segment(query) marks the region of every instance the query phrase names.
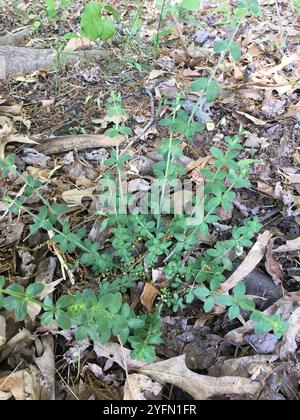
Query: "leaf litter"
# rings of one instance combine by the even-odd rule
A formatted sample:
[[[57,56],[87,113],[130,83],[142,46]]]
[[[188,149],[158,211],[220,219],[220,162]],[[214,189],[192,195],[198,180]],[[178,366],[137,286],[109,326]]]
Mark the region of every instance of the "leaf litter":
[[[198,119],[206,124],[208,129],[187,146],[187,168],[191,176],[211,163],[210,146],[221,143],[224,136],[243,127],[242,136],[247,153],[270,168],[251,174],[252,189],[240,193],[234,212],[223,217],[223,227],[243,218],[243,211],[259,215],[265,224],[265,230],[249,253],[239,261],[223,286],[227,292],[240,280],[250,277],[250,284],[266,284],[254,297],[268,303],[266,313],[280,315],[290,325],[281,341],[269,333],[255,334],[252,321],[242,318],[243,327],[231,323],[218,307],[212,317],[206,317],[195,304],[185,308],[180,318],[168,313],[163,337],[170,348],[158,347],[158,360],[150,365],[132,358],[132,351],[115,342],[103,346],[96,343],[76,342],[72,335],[38,325],[34,320],[38,315],[34,307],[24,326],[16,324],[6,310],[0,313],[0,400],[14,399],[19,400],[57,399],[63,395],[85,399],[98,398],[136,400],[163,398],[165,388],[171,384],[175,387],[171,398],[178,398],[180,388],[195,400],[225,397],[232,399],[299,399],[300,283],[299,255],[300,219],[299,97],[298,86],[300,73],[299,50],[296,43],[299,25],[287,2],[280,2],[285,42],[284,54],[278,54],[279,37],[277,19],[272,2],[266,2],[268,21],[257,16],[257,24],[246,25],[238,36],[246,59],[239,64],[229,60],[221,66],[219,78],[224,90],[213,107],[206,104],[197,111]],[[101,173],[106,150],[114,146],[116,141],[103,134],[107,125],[99,91],[104,91],[104,96],[113,88],[124,93],[128,119],[139,140],[128,150],[133,156],[140,156],[146,169],[132,165],[131,187],[140,190],[147,187],[148,177],[152,176],[153,158],[162,133],[157,123],[157,116],[153,119],[145,86],[152,91],[156,107],[163,95],[173,98],[193,80],[215,65],[212,48],[216,40],[223,40],[224,30],[218,26],[211,6],[204,2],[201,23],[189,29],[177,22],[172,21],[172,30],[153,66],[143,71],[127,68],[127,74],[120,72],[118,60],[113,50],[101,52],[101,62],[97,64],[77,60],[65,71],[43,62],[38,71],[25,66],[25,73],[9,76],[1,85],[0,112],[0,158],[13,151],[22,163],[22,168],[40,179],[51,195],[65,201],[79,224],[77,212],[97,205],[96,181]],[[29,241],[26,218],[12,218],[7,215],[7,206],[0,197],[0,273],[10,271],[10,281],[41,282],[47,284],[42,296],[54,296],[62,285],[71,292],[85,287],[88,280],[85,273],[80,273],[80,282],[71,275],[67,281],[71,261],[57,249],[49,247],[48,237],[37,236]],[[40,40],[26,28],[30,22],[16,15],[12,6],[8,3],[6,10],[5,36],[0,37],[0,45],[38,47]],[[143,283],[139,301],[150,313],[160,294],[158,284]],[[78,51],[93,48],[93,43],[81,37],[68,40],[67,50]],[[54,35],[51,23],[46,22],[40,33],[45,47],[50,47]],[[157,31],[146,18],[144,29],[146,41]],[[274,290],[272,284],[282,291],[272,303],[265,297]],[[184,108],[192,109],[196,99],[190,94]],[[13,186],[0,184],[1,198]],[[79,378],[76,365],[79,359],[84,362]],[[75,23],[80,13],[75,8],[70,19]],[[140,127],[148,121],[152,124],[145,132]],[[63,21],[64,29],[71,30],[69,22]],[[57,78],[63,81],[56,92]],[[270,209],[275,211],[275,216],[268,217]],[[263,283],[262,276],[268,277],[268,283]],[[159,109],[161,117],[167,109]],[[209,354],[213,356],[210,361],[204,356]],[[30,1],[23,8],[30,8]]]

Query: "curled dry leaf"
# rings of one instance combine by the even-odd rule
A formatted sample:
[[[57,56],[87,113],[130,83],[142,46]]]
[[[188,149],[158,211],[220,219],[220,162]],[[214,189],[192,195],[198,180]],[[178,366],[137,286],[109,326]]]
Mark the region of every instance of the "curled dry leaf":
[[[262,385],[258,382],[252,381],[245,378],[231,376],[219,377],[214,377],[202,375],[193,372],[186,367],[185,360],[185,354],[165,361],[152,364],[140,369],[140,372],[151,377],[156,381],[162,384],[171,384],[177,386],[192,396],[196,400],[206,400],[212,397],[220,395],[242,395],[249,394],[254,395],[260,391]]]
[[[143,361],[134,359],[132,357],[132,351],[125,347],[122,348],[120,344],[116,343],[110,342],[105,345],[100,344],[95,342],[94,345],[94,350],[98,358],[99,357],[103,357],[108,359],[103,369],[105,371],[109,369],[115,362],[125,370],[127,366],[128,371],[138,369],[146,365],[147,363]]]
[[[280,284],[284,274],[281,264],[277,261],[275,259],[273,255],[273,246],[276,239],[277,238],[273,238],[270,242],[267,248],[266,256],[266,260],[265,267],[268,273],[270,274],[276,285]]]
[[[288,321],[289,323],[289,327],[285,335],[279,351],[280,359],[283,360],[287,359],[296,353],[300,339],[300,306],[291,314]],[[298,304],[300,305],[300,298]]]
[[[0,347],[4,345],[6,341],[6,321],[4,317],[0,315]]]
[[[67,51],[72,51],[85,50],[95,45],[95,42],[88,39],[84,37],[76,37],[78,38],[73,38],[68,41],[66,45],[64,50]]]
[[[30,368],[17,372],[12,373],[3,378],[0,378],[0,400],[5,400],[13,398],[20,401],[29,400],[39,400],[41,392],[42,386],[38,370],[34,367],[30,367]]]
[[[277,248],[272,252],[276,253],[280,253],[291,252],[299,251],[300,249],[300,237],[297,238],[293,240],[288,240],[286,243],[286,245],[283,245]]]
[[[84,190],[73,189],[71,190],[65,191],[62,193],[62,197],[65,202],[70,205],[75,206],[80,206],[82,205],[82,201],[83,199],[88,197],[93,199],[94,197],[93,193],[95,189],[95,187]]]
[[[141,295],[141,302],[144,307],[149,314],[152,310],[153,304],[155,300],[155,299],[159,293],[158,289],[156,289],[156,287],[149,283],[146,283],[143,291]]]
[[[7,342],[3,349],[0,353],[0,363],[7,359],[13,352],[17,345],[21,343],[26,342],[31,338],[32,334],[29,330],[28,330],[24,328],[19,332]]]
[[[55,400],[55,374],[56,370],[55,368],[54,345],[54,341],[52,335],[46,336],[41,338],[43,349],[43,353],[41,356],[34,359],[37,366],[40,372],[42,378],[43,386],[41,390],[41,400]]]
[[[240,265],[236,271],[228,278],[226,282],[223,283],[221,287],[224,293],[227,293],[249,274],[251,273],[263,258],[265,254],[268,245],[273,235],[273,233],[267,230],[262,234],[259,235],[257,241],[252,248],[245,259]]]
[[[156,397],[161,393],[162,387],[159,383],[152,381],[148,376],[141,374],[131,374],[127,377],[124,389],[124,400],[147,400],[152,399],[151,396],[152,395]]]

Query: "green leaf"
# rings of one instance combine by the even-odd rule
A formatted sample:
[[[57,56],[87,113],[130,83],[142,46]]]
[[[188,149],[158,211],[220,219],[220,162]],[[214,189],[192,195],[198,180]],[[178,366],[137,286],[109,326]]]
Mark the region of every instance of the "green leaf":
[[[234,61],[240,61],[241,57],[241,50],[240,46],[236,42],[232,42],[232,44],[230,46],[230,52],[232,57]]]
[[[227,50],[229,45],[229,41],[227,40],[222,40],[224,41],[217,42],[214,46],[214,52],[219,53],[223,52]]]
[[[64,311],[60,310],[58,310],[55,314],[55,320],[59,328],[66,330],[70,329],[70,328],[72,324],[70,319]]]
[[[241,308],[247,311],[253,311],[255,308],[255,303],[252,301],[248,299],[243,299],[239,301],[239,304]]]
[[[41,283],[32,283],[34,284],[30,284],[26,289],[26,295],[32,297],[38,296],[44,289],[45,286]]]
[[[246,288],[245,283],[241,282],[239,282],[235,287],[233,290],[235,298],[239,300],[243,298],[246,292]]]
[[[5,284],[5,277],[4,276],[0,276],[0,289],[4,289],[3,288]]]
[[[49,326],[52,323],[53,319],[53,313],[51,312],[46,312],[42,314],[41,319],[41,324],[45,326]]]
[[[208,300],[207,298],[204,304],[204,309],[205,313],[207,313],[211,311],[212,311],[212,308],[213,310],[215,304],[214,299],[213,297],[208,297]]]
[[[223,151],[216,147],[212,147],[210,150],[210,152],[212,155],[214,157],[218,159],[222,159],[224,158],[224,154]]]
[[[27,302],[24,298],[23,300],[18,300],[16,306],[15,305],[16,320],[19,321],[23,321],[25,318],[27,314]]]
[[[228,312],[228,316],[230,320],[234,320],[240,313],[240,309],[238,305],[234,305],[230,307]]]
[[[194,290],[194,294],[197,298],[201,300],[206,298],[210,295],[210,291],[206,288],[205,287],[201,287],[199,288],[195,288]]]
[[[122,306],[122,297],[121,293],[116,293],[110,300],[108,307],[108,308],[111,312],[115,314],[119,312]]]
[[[136,329],[143,328],[145,324],[145,322],[141,319],[137,318],[133,318],[128,321],[128,326],[132,329]]]
[[[200,7],[201,0],[183,0],[181,4],[181,7],[187,10],[194,11],[198,11]]]
[[[215,301],[221,305],[226,306],[231,306],[233,303],[233,297],[228,295],[218,295],[220,296],[215,296]]]
[[[75,339],[78,340],[83,340],[89,337],[89,331],[88,327],[84,326],[79,326],[81,327],[76,328],[75,333]]]
[[[114,35],[115,31],[115,27],[112,21],[102,18],[101,7],[100,3],[95,2],[91,2],[84,7],[83,12],[81,18],[80,26],[81,30],[80,31],[81,35],[89,39],[94,41],[98,39],[105,41],[109,39]]]
[[[215,81],[211,81],[207,86],[206,91],[206,98],[208,102],[214,102],[219,94],[221,90],[221,87],[219,83]]]
[[[74,303],[74,296],[68,295],[63,295],[57,300],[56,304],[56,308],[58,309],[62,309],[66,308],[70,306]]]
[[[55,0],[46,0],[46,13],[49,19],[54,19],[57,15],[57,11],[56,7]]]
[[[191,85],[191,90],[194,91],[200,91],[205,90],[208,84],[208,78],[206,78],[202,77],[194,81]]]

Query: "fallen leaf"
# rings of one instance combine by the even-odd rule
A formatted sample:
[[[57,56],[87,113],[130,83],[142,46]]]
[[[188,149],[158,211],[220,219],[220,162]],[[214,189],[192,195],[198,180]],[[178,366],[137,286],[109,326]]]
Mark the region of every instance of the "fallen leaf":
[[[280,359],[282,360],[287,359],[293,355],[297,352],[298,344],[300,340],[300,307],[295,309],[295,310],[288,319],[289,327],[285,334],[279,351]],[[300,306],[300,298],[298,304]]]
[[[154,69],[155,70],[152,70],[148,76],[148,81],[150,81],[158,78],[164,75],[165,73],[166,75],[166,72],[162,70],[158,70]]]
[[[220,395],[242,395],[249,394],[254,395],[260,391],[262,385],[258,382],[252,381],[245,378],[231,376],[219,377],[219,378],[198,374],[193,372],[186,367],[184,355],[178,357],[172,358],[165,361],[159,362],[146,366],[138,371],[151,377],[156,381],[162,384],[171,384],[177,386],[192,396],[196,400],[207,400],[212,397]]]
[[[42,379],[43,386],[41,390],[41,400],[55,400],[55,377],[56,371],[55,367],[54,346],[54,338],[50,335],[48,335],[40,338],[43,346],[43,353],[40,357],[36,357],[34,360],[40,372]]]
[[[29,400],[39,400],[42,385],[39,376],[38,370],[33,367],[29,367],[31,368],[20,371],[12,373],[3,378],[0,378],[0,400],[3,399],[3,400],[13,398],[20,401]]]
[[[273,232],[267,230],[262,234],[259,235],[257,241],[251,249],[247,256],[237,269],[221,286],[222,291],[226,294],[248,275],[252,272],[263,258],[265,254],[268,245],[273,235]]]
[[[142,374],[130,374],[127,378],[125,383],[124,390],[124,400],[148,400],[153,398],[148,398],[151,394],[156,398],[160,393],[163,387],[158,383],[152,381],[149,377]]]
[[[88,39],[84,37],[76,37],[78,38],[73,38],[68,41],[64,49],[65,52],[70,51],[86,50],[87,49],[90,47],[95,45],[95,42]]]
[[[110,342],[104,345],[94,342],[94,350],[98,358],[101,357],[108,359],[103,369],[105,371],[109,369],[115,362],[124,369],[128,368],[128,371],[138,369],[146,365],[147,363],[143,361],[134,359],[132,357],[132,352],[130,349],[123,347],[117,343]]]
[[[279,247],[274,250],[274,253],[279,253],[292,252],[299,251],[300,249],[300,237],[297,238],[293,240],[290,240],[286,241],[286,245],[283,245]]]
[[[27,136],[25,135],[15,134],[11,134],[7,136],[4,135],[0,140],[0,158],[3,159],[4,159],[5,155],[4,151],[7,144],[10,143],[16,142],[18,143],[33,144],[37,144],[39,143],[31,139]]]
[[[6,321],[4,317],[0,315],[0,347],[4,345],[6,341]]]
[[[273,238],[270,242],[267,248],[265,266],[267,271],[271,276],[276,285],[282,284],[281,283],[282,279],[284,275],[281,264],[277,261],[274,259],[273,252],[273,246],[276,239],[277,238]]]
[[[74,189],[62,192],[62,199],[68,204],[74,206],[82,206],[82,202],[83,198],[85,198],[89,197],[93,199],[94,197],[93,192],[94,194],[95,187],[83,190]]]
[[[149,314],[152,310],[153,304],[155,300],[155,299],[159,293],[158,289],[156,289],[156,287],[149,283],[146,283],[142,293],[141,296],[141,302],[144,307]]]

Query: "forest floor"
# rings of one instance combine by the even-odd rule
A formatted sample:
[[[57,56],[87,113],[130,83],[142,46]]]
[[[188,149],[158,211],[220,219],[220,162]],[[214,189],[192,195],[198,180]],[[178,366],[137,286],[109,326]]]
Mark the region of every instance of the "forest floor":
[[[113,340],[104,346],[86,339],[76,341],[71,331],[42,326],[38,314],[17,322],[9,309],[0,310],[0,399],[89,399],[104,400],[145,399],[184,400],[217,398],[240,399],[298,400],[300,396],[300,25],[300,18],[288,0],[260,1],[262,14],[246,17],[237,34],[236,41],[241,46],[242,58],[237,62],[228,56],[219,67],[215,78],[223,88],[217,99],[205,107],[205,130],[181,145],[187,167],[200,171],[211,160],[210,147],[223,148],[225,136],[239,135],[243,145],[239,158],[255,159],[250,175],[251,187],[238,189],[233,211],[222,213],[220,222],[210,232],[213,242],[227,237],[227,232],[247,218],[258,217],[269,237],[267,244],[256,243],[261,255],[256,259],[251,251],[247,251],[234,262],[235,268],[244,261],[246,274],[247,295],[263,298],[263,310],[279,314],[290,325],[281,340],[270,332],[256,334],[246,317],[230,321],[225,313],[205,313],[201,301],[183,305],[176,313],[166,306],[161,313],[162,341],[156,348],[157,360],[150,365],[132,358],[130,345],[123,346]],[[100,220],[95,214],[96,184],[106,169],[103,162],[112,150],[104,144],[107,139],[105,132],[112,124],[107,118],[107,101],[113,91],[121,95],[126,114],[126,124],[133,132],[120,147],[131,155],[130,168],[132,177],[142,183],[150,175],[140,169],[142,157],[153,164],[166,129],[158,123],[171,110],[162,98],[173,99],[178,92],[185,96],[187,107],[194,107],[198,98],[188,90],[192,82],[200,77],[208,77],[219,59],[213,50],[214,42],[230,37],[232,29],[227,27],[225,11],[216,9],[225,2],[203,2],[199,12],[167,15],[162,19],[149,0],[141,9],[136,34],[128,36],[121,31],[135,20],[139,2],[110,2],[121,12],[122,20],[112,41],[83,44],[63,38],[68,32],[78,32],[82,1],[59,12],[56,18],[48,20],[42,3],[33,1],[0,3],[0,158],[13,153],[19,171],[24,175],[30,174],[42,183],[41,192],[49,201],[67,204],[72,225],[87,227],[90,234]],[[71,294],[99,284],[102,278],[92,275],[85,267],[76,265],[74,255],[60,252],[50,241],[46,231],[30,235],[30,218],[26,213],[10,214],[4,196],[16,196],[24,185],[20,178],[11,175],[0,181],[0,276],[24,287],[38,281],[46,285],[48,295],[58,298],[63,292]],[[59,55],[51,68],[41,64],[35,68],[31,58],[23,60],[33,71],[21,69],[23,61],[15,55],[16,64],[5,74],[1,56],[5,48],[51,49]],[[135,308],[154,307],[159,299],[159,284],[152,283],[155,293],[145,294],[143,278],[127,294],[128,303]],[[66,45],[82,54],[75,62],[66,64]],[[36,211],[42,204],[38,196],[32,196],[28,204]],[[236,392],[231,391],[226,379],[234,376]],[[101,57],[90,59],[89,50],[100,51]],[[157,43],[153,42],[158,30],[165,31]],[[19,31],[25,34],[16,40],[12,35]],[[99,135],[100,142],[93,146],[94,135]],[[191,382],[196,392],[189,392]]]

